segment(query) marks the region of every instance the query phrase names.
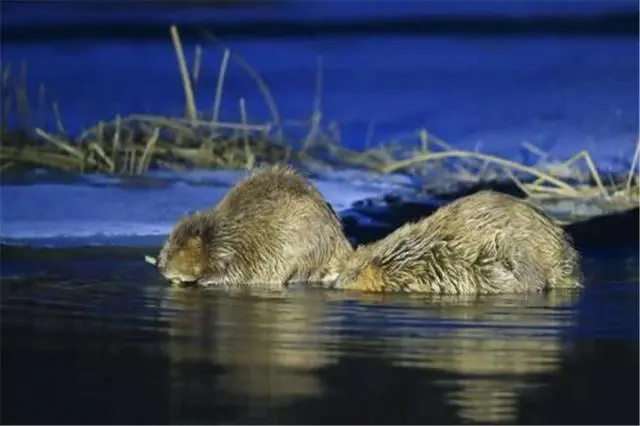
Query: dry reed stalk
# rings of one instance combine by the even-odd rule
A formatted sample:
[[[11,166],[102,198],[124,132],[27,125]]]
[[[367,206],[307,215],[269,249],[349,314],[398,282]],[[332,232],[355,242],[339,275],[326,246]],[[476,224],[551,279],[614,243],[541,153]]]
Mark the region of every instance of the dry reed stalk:
[[[21,119],[23,128],[32,128],[33,118],[32,112],[27,93],[26,76],[27,70],[25,61],[21,63],[20,82],[16,88],[15,86],[16,107],[19,119]]]
[[[636,170],[640,156],[640,138],[638,138],[631,165],[628,174],[626,185],[626,189],[629,194],[631,193],[631,189],[632,183],[634,176],[637,180],[638,175],[636,174]]]
[[[130,158],[129,156],[130,161],[128,165],[128,174],[133,175],[135,174],[135,169],[137,157],[136,158],[137,150],[135,149],[130,149]]]
[[[417,163],[447,158],[463,158],[467,157],[483,159],[511,169],[518,170],[542,178],[549,183],[553,184],[567,191],[567,195],[571,194],[573,196],[577,195],[575,189],[568,184],[552,176],[533,168],[516,162],[491,155],[468,151],[460,151],[455,150],[446,152],[430,153],[405,160],[401,160],[387,165],[380,168],[380,171],[387,174],[410,166]]]
[[[481,180],[483,176],[484,169],[486,168],[487,162],[484,162],[484,166],[481,171],[478,175],[474,175],[470,170],[462,165],[458,164],[454,164],[453,166],[456,170],[458,172],[463,175],[468,179],[474,179]],[[420,151],[421,154],[427,154],[434,152],[429,149],[429,132],[425,129],[419,129]],[[436,139],[433,143],[446,149],[452,149],[449,145],[443,142]],[[467,162],[471,165],[475,162],[469,161]],[[422,173],[423,175],[426,173]]]
[[[194,127],[211,128],[212,122],[197,119],[193,120],[179,117],[164,117],[141,114],[133,114],[123,118],[118,115],[119,124],[143,123],[147,123],[153,126],[162,126],[191,137],[197,137],[198,135]],[[217,122],[214,126],[220,129],[233,130],[246,130],[251,132],[258,131],[268,131],[272,128],[268,125],[233,123]],[[78,139],[84,140],[97,131],[97,126],[93,126],[82,132]],[[110,125],[116,123],[112,121],[105,124]]]
[[[1,124],[2,128],[6,128],[8,126],[8,122],[10,114],[12,107],[12,103],[13,99],[9,96],[5,96],[3,100],[2,109],[2,113]]]
[[[375,121],[369,121],[365,137],[365,151],[371,148],[372,143],[373,143],[375,128]]]
[[[318,134],[322,117],[321,109],[322,107],[322,92],[323,80],[322,57],[317,57],[317,63],[316,76],[312,109],[312,113],[310,119],[310,125],[308,133],[303,143],[302,148],[303,151],[308,150],[315,142]]]
[[[220,122],[216,122],[215,127],[219,129],[232,130],[237,130],[253,132],[269,132],[273,127],[269,124],[256,124],[242,123]],[[207,121],[199,120],[195,120],[194,124],[199,127],[211,127],[212,123]],[[179,123],[185,119],[177,118],[175,120]]]
[[[88,149],[92,150],[97,153],[98,156],[104,161],[108,168],[108,171],[112,174],[115,169],[115,164],[112,159],[108,157],[101,145],[95,142],[89,142]]]
[[[52,104],[52,107],[55,119],[57,129],[60,134],[66,134],[66,131],[62,121],[61,115],[59,111],[58,103],[54,101]]]
[[[586,163],[592,177],[601,193],[605,198],[609,197],[609,194],[602,182],[602,179],[598,171],[592,158],[587,150],[582,150],[564,162],[560,163],[561,166],[569,169],[570,166],[580,159],[584,159],[585,163]],[[542,180],[536,179],[530,186],[531,190],[536,190]]]
[[[36,128],[35,131],[36,134],[57,147],[62,150],[81,160],[84,158],[84,153],[79,149],[63,141],[52,135],[51,135],[39,128]]]
[[[217,124],[219,121],[219,116],[222,98],[223,89],[230,53],[229,49],[224,49],[216,86],[216,91],[215,95],[213,111],[212,120],[212,129],[217,131]]]
[[[76,157],[65,154],[50,152],[43,152],[43,150],[39,148],[29,147],[19,147],[21,148],[0,146],[0,158],[4,160],[20,161],[34,164],[47,166],[58,169],[67,170],[73,170],[79,168],[79,161]]]
[[[104,123],[103,121],[99,121],[96,132],[97,142],[100,146],[101,145],[104,143]]]
[[[202,48],[200,45],[196,45],[194,55],[194,62],[192,70],[193,81],[194,85],[197,85],[199,78],[201,68],[202,60]]]
[[[271,114],[273,123],[277,133],[277,140],[282,143],[284,141],[284,137],[282,129],[282,122],[278,108],[269,88],[260,75],[250,65],[242,56],[235,52],[230,52],[230,54],[236,61],[249,75],[255,82],[264,99]],[[206,30],[200,29],[200,33],[207,39],[217,44],[221,44],[221,41],[214,35]]]
[[[548,153],[545,152],[534,144],[528,142],[524,142],[520,145],[522,146],[529,151],[536,155],[540,158],[546,159],[548,157]]]
[[[39,118],[40,122],[43,122],[45,118],[42,116],[45,114],[46,100],[46,95],[44,83],[41,82],[38,87],[38,104],[37,109],[39,113]]]
[[[149,164],[150,164],[154,149],[159,137],[159,128],[156,127],[153,131],[153,133],[148,140],[140,160],[136,171],[137,175],[142,175],[148,168]]]
[[[191,80],[187,67],[181,40],[176,26],[172,24],[170,31],[180,70],[185,98],[188,118],[194,121],[197,117],[197,112]]]
[[[255,161],[255,157],[249,145],[249,138],[248,134],[245,129],[242,133],[242,138],[244,142],[244,146],[246,159],[245,169],[250,170],[254,167]],[[246,123],[247,119],[247,114],[245,100],[244,98],[240,98],[239,103],[240,110],[242,123]]]
[[[564,168],[566,170],[570,170],[570,166],[577,161],[580,157],[579,153],[577,154],[562,162],[561,162],[554,166],[550,167],[550,169]],[[539,178],[535,180],[530,184],[534,187],[538,185],[543,182],[543,180]],[[551,170],[550,173],[554,172]]]
[[[122,122],[121,117],[118,113],[116,116],[115,126],[115,130],[112,139],[112,157],[115,163],[116,160],[116,156],[115,158],[116,153],[120,148],[120,138],[121,128]]]

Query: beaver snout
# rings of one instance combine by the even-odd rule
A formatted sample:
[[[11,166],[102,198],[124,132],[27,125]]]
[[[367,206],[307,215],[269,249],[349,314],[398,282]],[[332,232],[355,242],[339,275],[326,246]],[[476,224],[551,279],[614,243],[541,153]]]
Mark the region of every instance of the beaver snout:
[[[178,281],[182,283],[189,284],[195,284],[199,279],[199,278],[189,274],[185,274],[167,267],[164,265],[158,265],[159,271],[163,277],[169,281],[174,282]]]

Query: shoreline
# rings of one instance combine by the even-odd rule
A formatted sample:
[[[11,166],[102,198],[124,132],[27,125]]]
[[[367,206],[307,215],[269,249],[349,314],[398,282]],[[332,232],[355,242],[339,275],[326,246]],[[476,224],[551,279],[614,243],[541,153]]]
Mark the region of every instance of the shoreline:
[[[186,211],[209,207],[228,190],[243,172],[228,173],[211,172],[190,182],[165,180],[165,184],[159,185],[148,180],[139,186],[121,185],[124,179],[113,179],[93,184],[74,182],[55,184],[47,183],[46,177],[39,183],[0,185],[4,197],[11,196],[22,201],[10,209],[5,208],[3,230],[0,242],[9,246],[46,247],[65,250],[84,246],[105,247],[156,247],[160,245],[177,219]],[[436,192],[420,192],[406,179],[397,176],[396,184],[391,184],[393,179],[355,172],[333,181],[318,174],[311,179],[340,216],[347,235],[355,243],[369,242],[381,238],[406,222],[430,215],[440,206],[460,197],[484,189],[491,189],[523,198],[527,196],[511,181],[467,183]],[[552,217],[576,234],[580,246],[638,245],[638,202],[615,203],[598,197],[591,199],[559,197],[531,200]],[[51,197],[67,199],[67,205],[57,208],[44,216],[33,209],[35,205],[51,205]],[[217,173],[219,177],[217,189],[212,182]],[[29,216],[21,215],[21,211],[33,211]],[[122,205],[128,206],[123,217]]]

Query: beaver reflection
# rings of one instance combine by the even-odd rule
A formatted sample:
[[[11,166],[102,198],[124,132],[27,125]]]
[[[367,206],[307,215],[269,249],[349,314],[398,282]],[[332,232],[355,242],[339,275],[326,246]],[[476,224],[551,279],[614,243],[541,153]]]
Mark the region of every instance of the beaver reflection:
[[[305,423],[319,419],[364,419],[363,410],[383,416],[390,423],[399,418],[432,419],[478,423],[514,423],[517,418],[517,401],[521,393],[537,384],[530,381],[541,373],[554,373],[564,349],[558,335],[575,320],[560,307],[572,304],[577,293],[556,291],[546,294],[494,295],[489,296],[415,295],[387,295],[340,292],[275,294],[271,297],[238,295],[218,291],[173,288],[168,307],[177,312],[170,319],[168,352],[172,365],[172,410],[180,410],[180,419],[201,423],[228,421],[255,422],[259,421]],[[189,418],[196,411],[207,418]]]
[[[170,339],[168,351],[173,367],[174,385],[173,389],[174,405],[194,404],[194,398],[206,398],[200,404],[212,407],[228,404],[241,404],[243,412],[266,407],[273,408],[289,403],[295,399],[320,393],[322,388],[312,371],[328,363],[326,346],[329,341],[327,334],[318,332],[321,319],[325,316],[321,299],[301,294],[267,293],[248,295],[196,288],[173,288],[168,300],[170,308],[176,310],[170,321]],[[189,370],[188,365],[206,365],[209,370],[196,377]]]
[[[458,416],[466,422],[477,423],[514,423],[517,419],[517,400],[522,392],[535,385],[530,379],[533,374],[555,372],[565,349],[558,335],[564,327],[570,326],[574,320],[573,316],[562,311],[561,307],[569,305],[580,295],[572,291],[557,291],[545,294],[474,296],[470,295],[436,295],[385,297],[352,293],[349,297],[357,297],[360,302],[369,300],[369,309],[360,316],[376,322],[376,317],[386,316],[385,321],[392,325],[385,332],[386,354],[395,354],[393,363],[398,367],[413,368],[442,372],[446,378],[437,380],[440,387],[445,390],[445,399],[458,410]],[[379,309],[381,304],[395,309]]]

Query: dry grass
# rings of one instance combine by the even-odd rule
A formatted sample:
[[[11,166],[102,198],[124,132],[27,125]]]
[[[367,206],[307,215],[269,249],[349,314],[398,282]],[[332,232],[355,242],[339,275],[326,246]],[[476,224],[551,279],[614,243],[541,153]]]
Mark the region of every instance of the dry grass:
[[[2,117],[0,133],[0,172],[32,166],[85,173],[94,172],[113,174],[141,175],[151,169],[168,168],[179,171],[194,167],[205,168],[252,168],[255,164],[288,162],[300,165],[311,162],[364,168],[381,173],[401,172],[438,180],[447,179],[475,183],[495,179],[510,179],[531,198],[600,198],[622,206],[637,206],[640,195],[638,172],[640,140],[626,176],[601,176],[589,152],[583,150],[564,162],[549,162],[545,153],[529,144],[522,145],[541,159],[534,167],[480,152],[459,150],[431,135],[424,129],[376,147],[369,147],[374,132],[372,126],[367,137],[367,149],[363,152],[346,149],[341,142],[339,125],[333,122],[323,125],[321,111],[322,65],[319,59],[313,112],[309,120],[302,122],[283,121],[268,87],[255,70],[238,54],[224,47],[218,78],[212,116],[208,118],[196,109],[197,84],[201,74],[202,48],[198,45],[191,70],[186,60],[178,29],[174,26],[169,29],[175,51],[185,96],[185,115],[181,117],[167,117],[138,114],[100,122],[86,130],[73,140],[68,136],[55,101],[47,105],[44,86],[39,87],[37,111],[42,111],[50,107],[57,124],[56,132],[48,132],[34,125],[37,121],[26,92],[26,65],[21,66],[18,78],[14,79],[8,66],[2,71]],[[267,122],[251,122],[245,99],[238,99],[239,122],[219,122],[220,107],[224,91],[224,82],[230,59],[240,65],[255,82],[269,109],[271,117]],[[287,139],[287,130],[303,126],[308,132],[301,140]],[[19,118],[18,131],[8,132],[8,120],[12,113]],[[207,39],[220,45],[220,41],[210,34],[204,34]]]

